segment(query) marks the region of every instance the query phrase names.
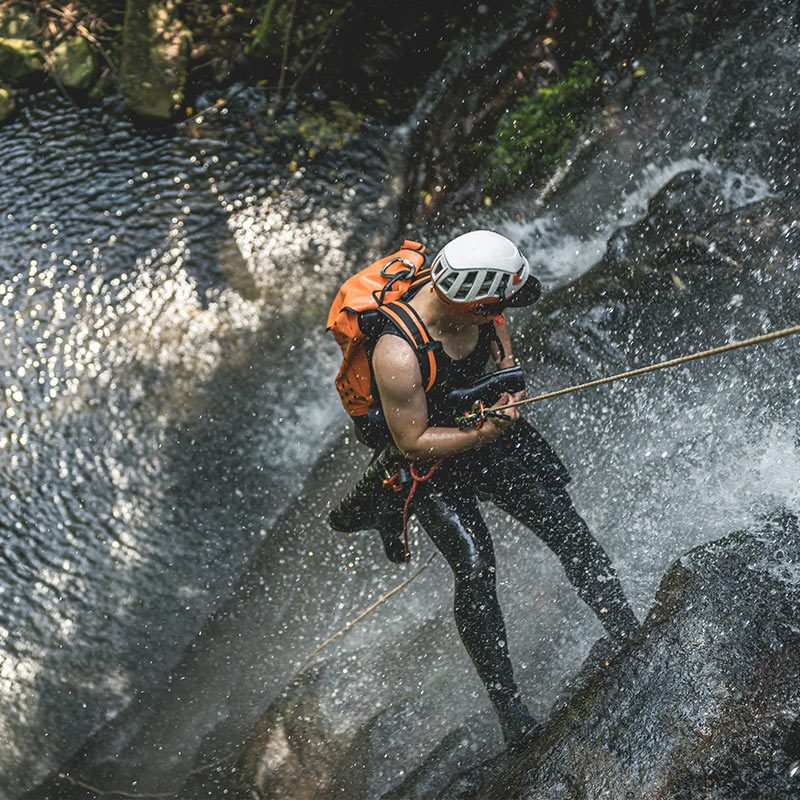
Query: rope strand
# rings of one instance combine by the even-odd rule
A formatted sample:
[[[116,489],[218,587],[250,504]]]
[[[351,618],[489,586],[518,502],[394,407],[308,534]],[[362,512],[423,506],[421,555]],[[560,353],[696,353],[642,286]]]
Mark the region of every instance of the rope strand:
[[[316,648],[294,672],[287,681],[287,685],[291,684],[294,679],[300,675],[314,658],[318,654],[335,640],[371,613],[378,607],[417,578],[433,561],[438,551],[434,551],[423,565],[409,577],[378,599],[356,617],[348,622],[341,628]]]
[[[588,388],[655,371],[717,354],[783,337],[800,332],[800,324],[791,327],[699,352],[607,377],[543,394],[501,406],[493,407],[491,411],[500,411],[559,396]]]

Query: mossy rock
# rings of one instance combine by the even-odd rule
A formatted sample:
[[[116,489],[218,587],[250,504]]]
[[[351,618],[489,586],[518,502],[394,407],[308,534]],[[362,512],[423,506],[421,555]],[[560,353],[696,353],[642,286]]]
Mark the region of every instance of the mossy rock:
[[[14,80],[23,80],[44,71],[44,54],[36,44],[25,39],[13,38],[0,38],[0,76]]]
[[[593,109],[599,92],[599,76],[597,68],[590,62],[583,60],[575,62],[562,81],[538,89],[534,94],[521,97],[516,106],[502,118],[490,143],[482,143],[475,149],[479,152],[489,150],[486,185],[487,189],[503,189],[513,187],[526,177],[538,177],[547,173],[563,159],[588,112]]]
[[[0,122],[3,122],[13,114],[16,108],[15,92],[10,88],[0,84]]]
[[[99,55],[87,40],[79,36],[75,36],[62,42],[53,50],[53,71],[61,85],[70,90],[87,91],[94,83],[99,73],[100,67]]]
[[[316,151],[342,151],[352,139],[358,136],[365,119],[364,115],[354,111],[342,102],[333,101],[322,109],[301,109],[296,115],[284,117],[276,127],[276,132],[282,137],[295,137],[302,140],[306,146],[306,154],[313,158]]]
[[[148,2],[144,0],[127,0],[124,26],[122,62],[120,72],[120,84],[126,104],[136,115],[146,120],[161,122],[171,120],[181,107],[184,100],[192,38],[190,33],[177,18],[176,4],[172,2]]]
[[[34,15],[25,10],[15,6],[11,6],[0,12],[0,38],[7,38],[32,40],[36,38],[38,34],[38,23]]]

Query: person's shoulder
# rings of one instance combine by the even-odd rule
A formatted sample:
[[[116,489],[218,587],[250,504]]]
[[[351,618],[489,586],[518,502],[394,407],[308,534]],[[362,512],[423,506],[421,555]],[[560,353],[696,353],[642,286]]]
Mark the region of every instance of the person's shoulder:
[[[379,353],[385,357],[393,357],[404,358],[410,356],[415,357],[414,347],[403,337],[389,332],[384,332],[378,339],[375,346],[375,354]]]
[[[377,340],[373,354],[373,368],[379,370],[388,368],[395,370],[412,367],[418,369],[418,360],[415,350],[407,340],[402,337],[388,333],[384,333]]]

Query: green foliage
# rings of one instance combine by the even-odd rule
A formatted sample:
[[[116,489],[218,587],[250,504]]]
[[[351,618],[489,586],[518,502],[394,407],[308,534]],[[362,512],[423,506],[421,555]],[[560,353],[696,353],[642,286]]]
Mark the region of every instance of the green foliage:
[[[351,109],[343,103],[333,100],[325,108],[317,110],[303,109],[296,114],[283,117],[274,128],[274,133],[277,137],[298,139],[302,144],[291,164],[296,164],[298,156],[313,158],[320,151],[340,151],[354,138],[358,136],[365,119],[364,115]],[[268,137],[268,141],[278,141],[272,137]]]
[[[477,152],[489,152],[486,188],[491,190],[512,188],[523,178],[543,175],[564,157],[586,113],[596,98],[598,91],[598,70],[590,61],[581,60],[574,63],[562,81],[539,89],[535,94],[521,97],[515,108],[502,118],[491,140],[476,147]]]

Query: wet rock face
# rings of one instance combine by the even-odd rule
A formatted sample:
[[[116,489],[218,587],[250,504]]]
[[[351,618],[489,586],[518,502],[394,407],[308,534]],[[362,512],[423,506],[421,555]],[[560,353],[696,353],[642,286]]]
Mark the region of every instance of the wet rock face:
[[[790,199],[776,198],[736,207],[726,196],[727,189],[720,177],[692,170],[675,175],[649,202],[646,216],[638,223],[621,229],[611,236],[601,268],[616,275],[637,273],[641,277],[658,272],[667,278],[689,262],[693,263],[692,273],[699,274],[705,269],[710,273],[706,285],[728,286],[737,273],[743,277],[757,269],[774,270],[783,263],[789,263],[800,238],[800,233],[793,224],[798,207]],[[728,275],[719,275],[723,269]]]
[[[629,797],[644,800],[688,798],[797,797],[800,793],[797,765],[800,700],[800,532],[797,517],[779,513],[756,531],[736,534],[698,548],[681,557],[666,574],[638,640],[595,674],[549,726],[539,745],[515,764],[493,765],[455,781],[440,798],[493,798],[553,800],[572,798]]]
[[[246,800],[257,798],[312,800],[372,798],[384,796],[410,798],[403,789],[404,777],[413,766],[430,762],[436,769],[421,782],[427,790],[445,788],[451,775],[459,773],[487,755],[480,737],[499,740],[498,726],[490,721],[490,731],[480,727],[470,731],[458,726],[452,712],[452,698],[458,682],[458,670],[420,671],[418,688],[409,690],[409,662],[396,654],[406,648],[421,654],[432,654],[444,639],[451,620],[424,624],[409,641],[397,641],[394,648],[365,648],[347,657],[332,657],[300,674],[270,706],[245,742],[218,763],[208,758],[213,767],[194,772],[177,795],[184,800],[214,796]]]
[[[611,238],[602,261],[570,285],[547,295],[536,307],[536,317],[517,350],[524,359],[528,351],[542,362],[575,364],[579,374],[585,374],[584,360],[588,352],[600,375],[610,375],[797,324],[797,301],[800,285],[796,254],[800,241],[800,228],[796,221],[800,208],[793,199],[775,197],[733,208],[719,178],[689,170],[676,176],[649,202],[647,215],[639,222],[616,232]],[[706,370],[720,370],[727,365],[713,361],[706,362]],[[769,318],[763,318],[756,312],[760,307],[769,308]],[[562,335],[565,329],[580,333],[567,339]],[[714,323],[724,321],[724,328],[714,329]],[[576,352],[575,341],[586,351]]]

